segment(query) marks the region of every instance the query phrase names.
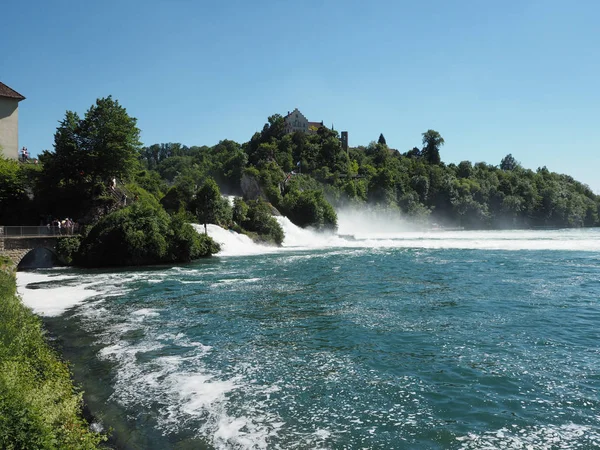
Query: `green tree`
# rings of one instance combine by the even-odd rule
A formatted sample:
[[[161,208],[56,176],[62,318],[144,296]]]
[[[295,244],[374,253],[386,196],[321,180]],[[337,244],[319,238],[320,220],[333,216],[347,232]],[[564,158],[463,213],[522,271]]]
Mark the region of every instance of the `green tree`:
[[[21,205],[28,200],[26,193],[26,181],[22,172],[20,165],[17,161],[0,157],[0,219],[3,225],[7,225],[13,222],[17,215],[16,213],[21,209]]]
[[[509,154],[506,156],[501,160],[500,167],[502,170],[506,170],[510,171],[514,170],[520,166],[518,162],[516,160],[512,155],[513,154]]]
[[[284,198],[283,204],[284,212],[293,223],[301,227],[306,227],[310,226],[319,229],[335,230],[337,227],[337,216],[331,204],[326,200],[321,191],[315,190],[307,190],[303,191],[293,191],[287,194]]]
[[[211,178],[207,178],[201,187],[197,191],[193,204],[193,209],[200,223],[204,225],[206,235],[207,233],[207,223],[217,223],[220,211],[223,206],[223,200],[221,196],[219,188],[215,180]]]
[[[378,140],[378,143],[383,145],[387,145],[386,140],[383,134],[381,133]]]
[[[423,138],[422,141],[423,145],[423,149],[422,153],[425,160],[431,164],[439,164],[441,160],[439,151],[441,146],[445,143],[439,132],[430,129],[422,134]]]
[[[247,220],[248,210],[249,212],[249,207],[245,201],[240,197],[234,197],[233,212],[232,218],[234,222],[240,225]]]
[[[136,119],[129,116],[124,107],[110,97],[99,99],[90,108],[82,120],[75,112],[67,111],[54,136],[54,151],[43,151],[39,158],[43,168],[39,176],[35,191],[36,200],[42,209],[41,213],[63,214],[78,217],[85,216],[100,205],[106,187],[114,177],[128,180],[139,165],[138,158],[140,145],[139,138],[140,132],[136,125]]]
[[[461,178],[468,178],[472,175],[473,171],[473,167],[470,161],[461,161],[458,166],[457,169],[457,176]]]
[[[248,202],[248,208],[246,212],[246,219],[242,221],[243,228],[258,235],[258,239],[265,242],[279,245],[283,242],[284,236],[283,230],[275,218],[273,217],[271,208],[263,199],[259,198]]]
[[[140,148],[140,130],[136,127],[137,120],[128,115],[126,109],[110,96],[97,100],[86,113],[83,120],[75,113],[68,110],[55,135],[54,152],[44,151],[40,157],[45,169],[52,173],[57,182],[78,183],[82,181],[107,182],[114,177],[128,178],[136,167]]]

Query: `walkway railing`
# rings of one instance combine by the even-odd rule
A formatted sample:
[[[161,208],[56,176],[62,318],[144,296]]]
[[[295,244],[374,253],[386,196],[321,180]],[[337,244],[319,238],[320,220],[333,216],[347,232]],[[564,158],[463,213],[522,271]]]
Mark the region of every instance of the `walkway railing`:
[[[67,236],[79,233],[71,228],[50,226],[0,226],[0,238],[34,237],[61,236]]]

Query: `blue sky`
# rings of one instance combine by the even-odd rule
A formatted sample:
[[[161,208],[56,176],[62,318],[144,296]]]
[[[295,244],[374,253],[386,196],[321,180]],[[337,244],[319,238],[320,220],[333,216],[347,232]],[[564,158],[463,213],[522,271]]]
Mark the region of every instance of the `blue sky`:
[[[245,142],[262,127],[269,115],[299,108],[309,119],[349,131],[350,146],[366,145],[383,133],[389,145],[403,152],[421,144],[421,133],[431,128],[439,131],[446,141],[441,153],[444,162],[481,161],[496,164],[509,152],[528,169],[546,165],[550,170],[567,173],[600,192],[600,36],[600,2],[583,0],[574,2],[548,0],[491,2],[481,1],[374,1],[342,0],[264,1],[110,0],[99,2],[7,0],[3,7],[3,37],[0,80],[27,97],[20,105],[20,142],[33,154],[52,147],[54,130],[67,109],[83,114],[97,98],[113,94],[138,121],[144,143],[179,142],[189,145],[212,145],[225,138]]]

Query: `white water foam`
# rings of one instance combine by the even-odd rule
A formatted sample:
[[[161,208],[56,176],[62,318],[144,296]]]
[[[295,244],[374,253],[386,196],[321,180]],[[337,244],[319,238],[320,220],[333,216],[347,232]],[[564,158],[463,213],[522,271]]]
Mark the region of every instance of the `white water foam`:
[[[36,284],[41,283],[48,283],[61,282],[77,279],[71,276],[63,275],[58,276],[35,272],[18,272],[17,277],[17,290],[23,301],[23,303],[35,313],[40,315],[52,317],[61,315],[67,310],[81,303],[87,299],[101,294],[101,292],[88,288],[93,283],[83,284],[79,284],[81,280],[77,278],[78,286],[67,286],[61,285],[50,287],[36,288]]]
[[[264,245],[259,245],[246,235],[237,233],[231,230],[226,230],[218,225],[208,224],[207,227],[208,235],[221,245],[221,251],[217,254],[220,256],[234,256],[255,255],[276,252],[278,248]],[[198,233],[204,233],[204,226],[197,224],[191,224]]]
[[[149,272],[119,272],[98,274],[94,273],[78,275],[56,275],[56,268],[50,272],[43,271],[31,272],[17,272],[17,290],[25,306],[29,307],[35,313],[42,316],[52,317],[61,315],[68,310],[78,306],[93,298],[101,295],[103,299],[122,295],[129,291],[131,282],[141,279],[149,282],[169,276],[155,271]]]
[[[231,395],[251,389],[249,382],[240,375],[227,376],[216,372],[209,373],[205,369],[203,359],[211,353],[212,347],[191,341],[183,334],[155,334],[155,326],[139,321],[139,317],[152,317],[156,310],[148,308],[132,311],[124,316],[126,322],[113,325],[98,335],[100,344],[105,345],[99,353],[101,359],[109,360],[118,365],[114,382],[115,389],[111,399],[133,409],[146,408],[150,404],[156,403],[159,411],[158,426],[166,435],[195,424],[198,436],[209,440],[216,449],[267,449],[269,436],[275,436],[281,424],[276,416],[261,415],[259,410],[250,416],[242,414],[233,414],[227,411]],[[187,349],[182,355],[159,356],[151,360],[140,359],[140,355],[173,347],[183,347]],[[124,331],[143,331],[144,340],[133,343],[124,338]],[[90,326],[93,333],[95,314],[86,314],[91,318]],[[94,304],[87,304],[86,308],[93,308]]]
[[[471,433],[465,436],[456,437],[457,441],[461,442],[459,450],[504,449],[510,450],[515,449],[536,449],[545,450],[581,448],[585,449],[600,448],[600,434],[597,427],[572,424],[558,426],[552,425],[520,428],[515,425],[511,427],[479,434]]]
[[[600,252],[600,229],[572,229],[539,231],[533,230],[469,231],[449,231],[439,230],[403,231],[407,227],[399,224],[365,226],[362,222],[352,223],[340,221],[339,233],[318,232],[310,228],[304,229],[294,225],[287,217],[279,216],[277,220],[286,235],[281,248],[257,244],[248,237],[222,228],[215,225],[208,225],[209,235],[223,246],[219,256],[235,256],[263,254],[294,250],[308,250],[332,248],[393,249],[401,248],[424,249],[462,249],[485,250],[550,250]],[[198,232],[203,232],[203,226],[193,225]]]

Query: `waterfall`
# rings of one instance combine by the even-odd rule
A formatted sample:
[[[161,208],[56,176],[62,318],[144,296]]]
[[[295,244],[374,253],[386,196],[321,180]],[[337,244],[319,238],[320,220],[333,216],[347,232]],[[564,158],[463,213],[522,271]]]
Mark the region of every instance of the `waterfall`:
[[[207,229],[208,235],[215,241],[221,245],[221,251],[217,254],[220,256],[237,256],[263,254],[275,252],[279,248],[270,246],[257,244],[249,237],[231,230],[227,230],[215,224],[208,224]],[[198,233],[204,233],[204,225],[193,224],[192,225]]]
[[[339,229],[343,234],[330,233],[301,228],[295,225],[286,217],[278,216],[276,219],[286,235],[281,247],[258,244],[253,241],[248,236],[224,229],[216,225],[208,224],[208,234],[222,246],[218,256],[258,255],[277,252],[340,248],[371,249],[377,248],[448,249],[531,250],[567,250],[600,251],[600,240],[596,241],[590,240],[589,235],[598,232],[598,229],[546,231],[542,233],[530,230],[490,231],[409,231],[404,223],[395,223],[383,220],[370,222],[355,220],[349,220],[342,215]],[[202,225],[192,224],[199,233],[205,232]]]

